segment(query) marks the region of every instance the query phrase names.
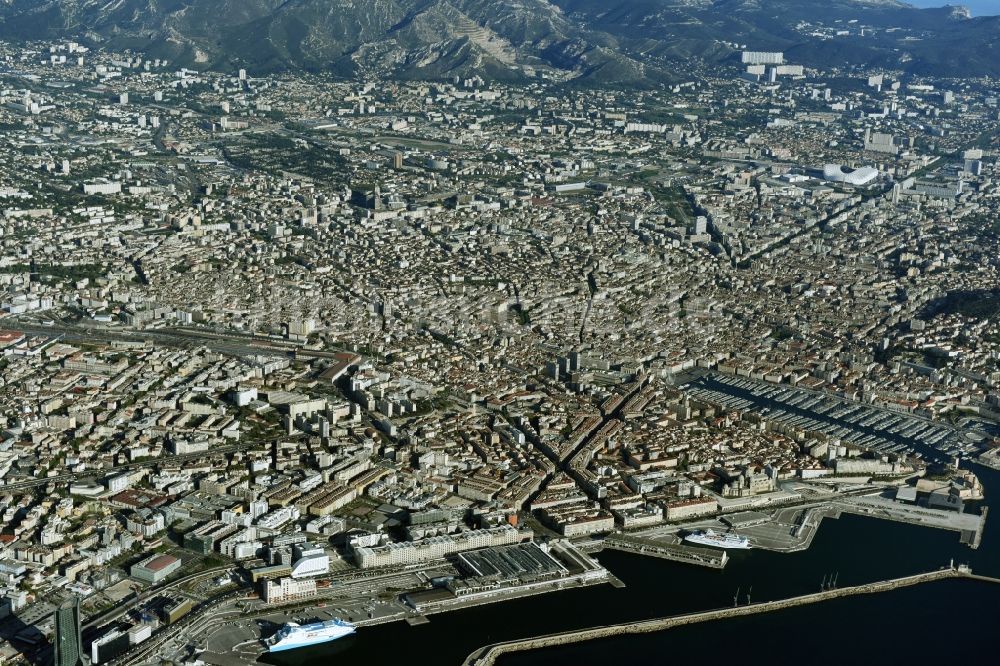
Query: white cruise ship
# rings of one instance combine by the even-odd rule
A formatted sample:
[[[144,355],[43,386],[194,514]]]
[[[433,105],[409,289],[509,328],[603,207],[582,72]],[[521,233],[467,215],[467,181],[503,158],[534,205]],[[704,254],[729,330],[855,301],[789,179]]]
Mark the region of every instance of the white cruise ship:
[[[329,642],[342,638],[355,632],[355,625],[336,619],[301,626],[293,622],[287,623],[276,633],[264,641],[270,652],[277,652]]]
[[[702,532],[694,532],[685,536],[684,540],[691,543],[725,549],[747,549],[751,548],[748,538],[733,533],[719,534],[710,529]]]

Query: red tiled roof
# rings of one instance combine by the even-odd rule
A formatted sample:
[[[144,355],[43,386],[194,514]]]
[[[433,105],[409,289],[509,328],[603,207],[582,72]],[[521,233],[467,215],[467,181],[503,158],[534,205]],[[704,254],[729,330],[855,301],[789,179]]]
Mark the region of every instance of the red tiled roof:
[[[178,561],[174,556],[163,554],[151,560],[144,565],[147,570],[154,571],[159,571],[169,566]]]

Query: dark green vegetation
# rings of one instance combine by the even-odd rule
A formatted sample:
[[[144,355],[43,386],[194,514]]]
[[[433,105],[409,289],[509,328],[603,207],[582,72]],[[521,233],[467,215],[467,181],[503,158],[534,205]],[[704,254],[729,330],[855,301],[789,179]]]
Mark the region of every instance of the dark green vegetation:
[[[160,0],[122,0],[113,4],[82,0],[21,0],[0,4],[0,39],[73,38],[118,49],[131,48],[184,65],[223,68],[241,65],[258,72],[297,68],[354,77],[377,75],[427,79],[477,74],[495,80],[522,79],[546,71],[580,84],[654,85],[691,75],[691,62],[736,62],[731,44],[740,43],[757,50],[784,50],[792,62],[818,66],[878,66],[925,75],[966,76],[1000,74],[1000,17],[969,18],[962,10],[948,8],[919,10],[894,0],[489,0]],[[687,69],[677,69],[678,60],[689,62]]]
[[[694,219],[696,214],[689,199],[682,188],[675,186],[652,185],[648,188],[659,203],[664,206],[668,215],[679,224],[689,225]]]
[[[316,143],[292,139],[282,135],[272,134],[252,134],[227,143],[223,149],[226,159],[236,167],[249,170],[280,171],[292,172],[313,179],[329,179],[341,176],[345,173],[345,160],[332,148]]]
[[[95,264],[65,265],[23,264],[15,264],[0,268],[0,273],[13,274],[30,272],[40,278],[78,280],[85,279],[95,280],[105,276],[105,269],[101,265]]]

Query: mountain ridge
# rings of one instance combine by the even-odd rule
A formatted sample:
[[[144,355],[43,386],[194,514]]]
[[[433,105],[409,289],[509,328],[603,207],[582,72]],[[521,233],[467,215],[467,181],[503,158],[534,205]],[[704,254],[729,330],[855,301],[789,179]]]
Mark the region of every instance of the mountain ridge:
[[[286,70],[330,71],[338,75],[433,79],[477,75],[500,80],[516,80],[538,75],[585,84],[657,85],[678,79],[678,64],[686,61],[723,62],[741,46],[762,50],[785,50],[806,66],[823,66],[840,59],[846,66],[865,65],[938,76],[1000,75],[1000,17],[971,18],[959,8],[918,9],[898,0],[609,0],[112,0],[5,0],[0,3],[0,40],[76,39],[89,44],[138,51],[191,67],[216,68],[243,66],[262,72]]]

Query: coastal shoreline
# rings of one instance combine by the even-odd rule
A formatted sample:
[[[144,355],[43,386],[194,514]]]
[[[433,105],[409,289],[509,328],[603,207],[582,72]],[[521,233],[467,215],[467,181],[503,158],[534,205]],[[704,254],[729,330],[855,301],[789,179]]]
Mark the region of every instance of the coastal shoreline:
[[[765,613],[846,597],[864,594],[874,594],[940,580],[962,578],[1000,584],[1000,579],[976,575],[966,567],[951,566],[935,571],[843,588],[824,590],[820,592],[777,600],[640,621],[601,626],[491,644],[473,651],[463,662],[463,666],[493,666],[502,655],[617,636],[657,632],[692,624]]]

